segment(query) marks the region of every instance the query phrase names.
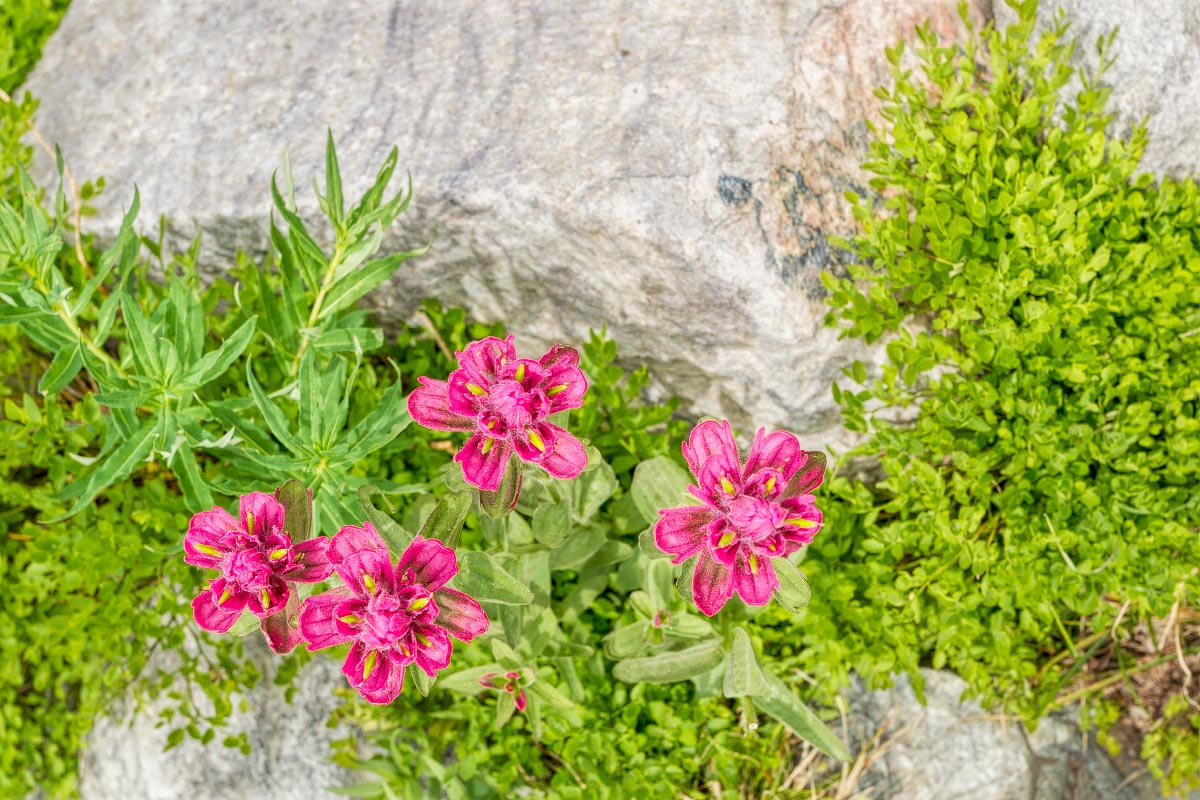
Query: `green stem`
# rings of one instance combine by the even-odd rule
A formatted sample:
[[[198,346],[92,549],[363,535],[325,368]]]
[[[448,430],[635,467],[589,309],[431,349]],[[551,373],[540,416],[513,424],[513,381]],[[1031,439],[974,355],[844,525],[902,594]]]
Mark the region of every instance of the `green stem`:
[[[304,328],[309,329],[315,326],[320,317],[321,309],[333,282],[333,277],[344,255],[343,245],[339,242],[336,246],[320,285],[307,322]],[[310,339],[308,335],[302,334],[300,343],[292,364],[291,373],[294,377],[298,369],[300,361],[307,349]]]

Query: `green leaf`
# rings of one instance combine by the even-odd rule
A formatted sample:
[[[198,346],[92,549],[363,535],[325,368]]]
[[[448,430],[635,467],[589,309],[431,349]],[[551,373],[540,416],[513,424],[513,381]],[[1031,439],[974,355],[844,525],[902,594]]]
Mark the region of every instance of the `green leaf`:
[[[713,669],[722,662],[724,658],[718,641],[714,640],[699,644],[684,650],[672,651],[646,657],[627,659],[619,662],[614,666],[613,676],[619,680],[629,683],[647,682],[654,683],[667,683],[685,680],[698,676]]]
[[[676,589],[679,596],[688,604],[694,604],[692,588],[693,580],[698,561],[698,556],[692,556],[683,562],[680,573],[676,582]]]
[[[725,698],[733,698],[757,694],[765,689],[765,683],[750,638],[742,627],[736,627],[733,632],[729,654],[726,664],[723,689]]]
[[[534,538],[543,545],[553,548],[562,544],[572,532],[572,526],[568,510],[561,504],[547,504],[540,504],[533,514],[531,525]]]
[[[182,383],[202,387],[218,378],[242,355],[256,331],[257,317],[252,317],[244,323],[216,349],[204,355],[185,374]]]
[[[479,499],[480,507],[486,514],[494,519],[498,519],[508,515],[515,508],[521,489],[523,474],[523,461],[513,453],[510,457],[499,487],[496,492],[479,491]]]
[[[510,721],[516,710],[515,699],[513,695],[507,692],[502,691],[497,694],[495,727],[498,729],[502,728]]]
[[[550,551],[549,565],[552,570],[573,569],[580,566],[586,562],[604,546],[608,540],[604,529],[598,526],[589,525],[585,527],[578,528],[562,545]]]
[[[82,367],[83,363],[79,345],[77,343],[73,346],[58,351],[38,385],[39,392],[44,395],[55,394],[70,384]]]
[[[374,526],[387,545],[394,559],[402,554],[413,540],[413,536],[407,531],[388,514],[381,510],[375,505],[374,498],[379,497],[391,507],[383,493],[375,486],[367,484],[359,488],[357,496],[368,521]]]
[[[123,294],[120,301],[121,310],[125,321],[127,341],[131,349],[134,363],[141,374],[161,379],[163,373],[163,369],[158,350],[158,341],[140,307],[129,295]]]
[[[781,606],[793,613],[798,612],[808,606],[811,599],[811,589],[803,573],[786,558],[777,558],[772,561],[779,583],[774,593],[775,598]]]
[[[83,479],[81,488],[68,484],[64,491],[70,490],[78,498],[66,513],[47,522],[53,522],[62,520],[74,515],[88,506],[98,493],[114,483],[128,476],[152,451],[156,432],[156,419],[147,419],[133,435],[99,463],[97,467]]]
[[[482,666],[464,669],[447,675],[439,675],[438,686],[443,689],[475,696],[486,689],[480,683],[481,679],[490,674],[503,674],[506,670],[498,663],[490,663]]]
[[[348,328],[346,329],[334,329],[326,331],[312,341],[311,347],[320,352],[332,353],[349,352],[362,353],[377,349],[384,345],[384,336],[382,330],[375,328]]]
[[[666,456],[657,456],[639,464],[635,469],[630,489],[636,506],[645,519],[652,523],[658,520],[660,510],[695,504],[686,502],[685,497],[690,480],[687,472]]]
[[[689,640],[705,638],[713,634],[713,626],[707,619],[691,614],[676,613],[672,615],[666,630],[671,636]]]
[[[597,449],[588,445],[588,468],[577,478],[570,482],[572,497],[572,517],[578,522],[586,524],[594,519],[599,509],[619,488],[619,483],[611,466],[604,462]]]
[[[337,312],[352,305],[391,276],[406,259],[425,254],[428,250],[428,246],[415,251],[398,253],[368,262],[359,269],[337,282],[329,292],[321,309],[321,318],[328,318]]]
[[[268,396],[254,376],[252,362],[248,361],[246,366],[247,382],[253,402],[263,417],[272,435],[288,450],[298,455],[305,455],[307,451],[290,431],[290,427],[283,413]]]
[[[194,512],[213,508],[214,500],[197,462],[196,457],[186,439],[181,439],[171,459],[171,468],[177,479],[183,492],[187,507]]]
[[[350,432],[345,441],[346,450],[354,455],[352,461],[359,461],[377,449],[390,443],[413,422],[405,405],[405,394],[398,376],[396,381],[391,385],[378,397],[376,405],[366,417],[356,423],[352,423]],[[461,467],[453,462],[451,466],[461,471]]]
[[[647,528],[638,535],[638,548],[642,554],[651,559],[667,559],[672,556],[659,549],[655,541],[654,532],[654,528]]]
[[[276,489],[275,498],[283,507],[285,512],[283,532],[289,536],[293,542],[301,542],[310,539],[313,533],[313,520],[312,491],[299,481],[290,478]]]
[[[473,503],[472,493],[465,491],[447,493],[439,501],[422,526],[419,535],[427,539],[437,539],[453,550],[457,547],[460,532]]]
[[[327,132],[327,142],[325,156],[326,199],[329,209],[330,220],[334,225],[335,229],[341,230],[344,214],[344,204],[341,177],[331,130]]]
[[[525,687],[528,694],[541,700],[552,707],[562,709],[572,709],[575,704],[555,686],[543,678]]]
[[[753,696],[758,707],[780,721],[801,738],[836,760],[849,762],[851,755],[845,744],[808,708],[794,694],[782,681],[769,672],[762,671],[764,687]]]
[[[459,571],[451,581],[453,587],[480,601],[497,603],[505,605],[527,605],[533,601],[533,592],[523,583],[503,569],[489,554],[479,551],[466,551],[458,553]]]
[[[414,686],[422,697],[427,697],[431,689],[437,680],[437,677],[431,677],[414,662],[408,666],[408,673],[412,680]]]
[[[651,624],[646,620],[638,620],[631,624],[620,627],[605,637],[604,648],[606,655],[615,660],[631,658],[646,648],[646,633]]]

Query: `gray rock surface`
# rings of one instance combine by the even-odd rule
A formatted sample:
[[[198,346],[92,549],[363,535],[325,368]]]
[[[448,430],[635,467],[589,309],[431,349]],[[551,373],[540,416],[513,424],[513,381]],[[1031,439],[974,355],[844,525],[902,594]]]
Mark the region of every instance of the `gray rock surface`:
[[[886,723],[882,754],[871,763],[857,787],[876,800],[1160,800],[1163,796],[1159,785],[1145,773],[1124,774],[1101,747],[1079,729],[1077,712],[1072,709],[1050,715],[1031,733],[1017,721],[985,712],[975,701],[960,701],[967,684],[951,672],[923,669],[927,705],[920,705],[906,676],[897,675],[893,689],[866,692],[859,683],[848,694],[850,734],[859,742],[870,741]],[[1200,800],[1199,791],[1188,800]]]
[[[112,710],[112,716],[99,719],[89,735],[79,770],[80,800],[319,800],[338,797],[326,789],[356,783],[353,773],[330,762],[331,743],[350,734],[346,727],[327,728],[328,717],[339,702],[331,690],[345,684],[338,662],[318,654],[298,673],[293,703],[286,703],[283,688],[272,683],[276,660],[256,634],[246,638],[248,655],[256,661],[265,675],[245,697],[245,709],[239,709],[239,698],[233,698],[234,711],[226,728],[219,730],[216,740],[206,746],[187,736],[176,748],[163,752],[170,726],[156,727],[164,701],[155,701],[136,709],[130,698]],[[221,745],[222,737],[245,732],[253,748],[247,756]]]
[[[1079,38],[1073,62],[1091,70],[1097,66],[1096,40],[1118,30],[1111,53],[1116,60],[1102,82],[1112,90],[1110,109],[1116,113],[1117,131],[1128,131],[1131,124],[1147,119],[1150,139],[1141,167],[1148,172],[1163,172],[1178,177],[1195,176],[1200,168],[1200,138],[1195,135],[1196,120],[1200,118],[1200,4],[1192,0],[1159,0],[1150,5],[1139,0],[1043,0],[1038,13],[1039,29],[1051,27],[1060,8],[1070,26],[1067,36]],[[999,25],[1015,22],[1015,12],[997,0],[994,14]]]
[[[756,0],[629,3],[622,0],[514,3],[267,0],[75,0],[26,87],[42,100],[37,123],[81,176],[105,175],[110,188],[98,201],[98,229],[112,231],[137,181],[147,222],[165,215],[178,235],[206,234],[208,260],[219,262],[238,247],[262,249],[269,210],[268,178],[289,144],[299,186],[319,171],[327,126],[336,134],[349,190],[362,189],[394,143],[415,180],[416,200],[390,247],[432,242],[434,248],[373,299],[388,312],[403,316],[428,295],[465,306],[478,318],[504,321],[528,345],[585,340],[589,328],[607,324],[628,363],[648,363],[664,388],[685,398],[694,414],[728,414],[742,424],[789,425],[816,445],[843,441],[828,386],[863,350],[820,326],[825,311],[818,272],[845,259],[826,239],[853,231],[843,191],[861,189],[866,120],[877,107],[871,92],[889,76],[884,50],[927,18],[948,35],[960,30],[953,0]]]

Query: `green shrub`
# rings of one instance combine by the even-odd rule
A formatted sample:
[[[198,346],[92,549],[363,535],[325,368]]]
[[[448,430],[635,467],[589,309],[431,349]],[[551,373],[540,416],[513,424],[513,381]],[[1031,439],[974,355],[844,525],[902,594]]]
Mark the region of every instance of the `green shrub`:
[[[853,454],[878,458],[885,476],[875,487],[840,477],[833,484],[828,536],[816,544],[807,565],[820,602],[807,611],[803,660],[818,680],[855,668],[875,686],[898,668],[913,674],[920,664],[955,669],[986,706],[998,705],[1032,722],[1063,699],[1093,699],[1125,673],[1150,667],[1122,647],[1136,626],[1196,598],[1200,542],[1200,357],[1200,242],[1197,225],[1200,197],[1195,183],[1136,174],[1146,135],[1137,127],[1127,139],[1110,134],[1100,74],[1075,74],[1062,20],[1034,42],[1031,31],[1036,2],[1020,5],[1021,23],[1005,32],[985,28],[961,46],[942,44],[928,26],[919,30],[919,71],[906,71],[902,46],[889,51],[895,85],[880,92],[885,123],[871,143],[872,197],[851,197],[862,232],[848,244],[858,261],[844,278],[825,275],[833,311],[827,321],[868,342],[886,341],[887,362],[878,375],[857,364],[847,373],[857,386],[834,388],[849,427],[868,436]],[[1183,722],[1146,741],[1157,770],[1177,753],[1161,739],[1182,743],[1200,719],[1175,702],[1170,712]],[[1171,783],[1195,773],[1181,761]],[[1111,37],[1099,43],[1100,61],[1106,65]],[[1082,79],[1077,95],[1066,92],[1072,75]],[[898,411],[912,421],[890,421],[884,410]],[[1185,640],[1186,653],[1198,652],[1198,641]],[[1101,675],[1083,668],[1107,663]]]

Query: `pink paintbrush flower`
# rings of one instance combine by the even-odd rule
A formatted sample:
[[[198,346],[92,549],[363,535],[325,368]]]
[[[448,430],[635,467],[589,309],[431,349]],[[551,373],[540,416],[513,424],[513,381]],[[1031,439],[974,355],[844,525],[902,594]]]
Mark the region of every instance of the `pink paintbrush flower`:
[[[748,605],[766,605],[779,584],[771,559],[785,557],[812,541],[823,520],[811,491],[823,481],[825,461],[823,453],[802,451],[795,436],[785,431],[758,431],[744,466],[728,423],[709,420],[697,425],[681,448],[697,484],[688,488],[704,505],[661,510],[655,529],[655,542],[661,550],[673,556],[673,564],[698,555],[692,586],[695,604],[707,617],[715,615],[736,592]]]
[[[486,688],[509,693],[514,697],[516,709],[522,713],[527,707],[527,700],[525,692],[521,685],[521,677],[519,672],[509,671],[502,676],[496,673],[488,673],[479,679],[480,685]]]
[[[294,627],[288,624],[289,604],[292,617],[298,605],[291,582],[318,582],[330,576],[333,567],[328,558],[329,540],[321,537],[294,543],[284,529],[285,509],[277,500],[269,494],[254,492],[239,498],[240,520],[219,507],[193,515],[184,539],[185,561],[191,565],[220,571],[220,575],[195,597],[192,604],[195,621],[203,629],[218,633],[227,632],[246,608],[262,620],[262,629],[274,651],[289,652],[297,641]]]
[[[503,340],[491,336],[470,344],[456,355],[460,367],[451,373],[447,382],[419,377],[420,386],[408,397],[408,410],[415,421],[425,427],[438,430],[474,432],[454,458],[461,463],[466,482],[486,491],[496,491],[513,453],[525,461],[537,464],[556,478],[577,478],[588,462],[582,443],[567,431],[546,421],[551,414],[580,407],[589,384],[578,366],[578,351],[557,344],[539,360],[517,359],[512,335]]]
[[[487,631],[489,620],[477,601],[462,593],[444,586],[458,571],[454,551],[436,540],[417,536],[393,566],[385,544],[369,521],[364,527],[344,526],[332,539],[329,558],[346,586],[304,599],[299,618],[300,633],[311,651],[351,642],[343,670],[349,683],[372,704],[388,704],[398,696],[403,685],[405,667],[414,662],[431,677],[449,664],[452,650],[451,635],[465,643]]]

